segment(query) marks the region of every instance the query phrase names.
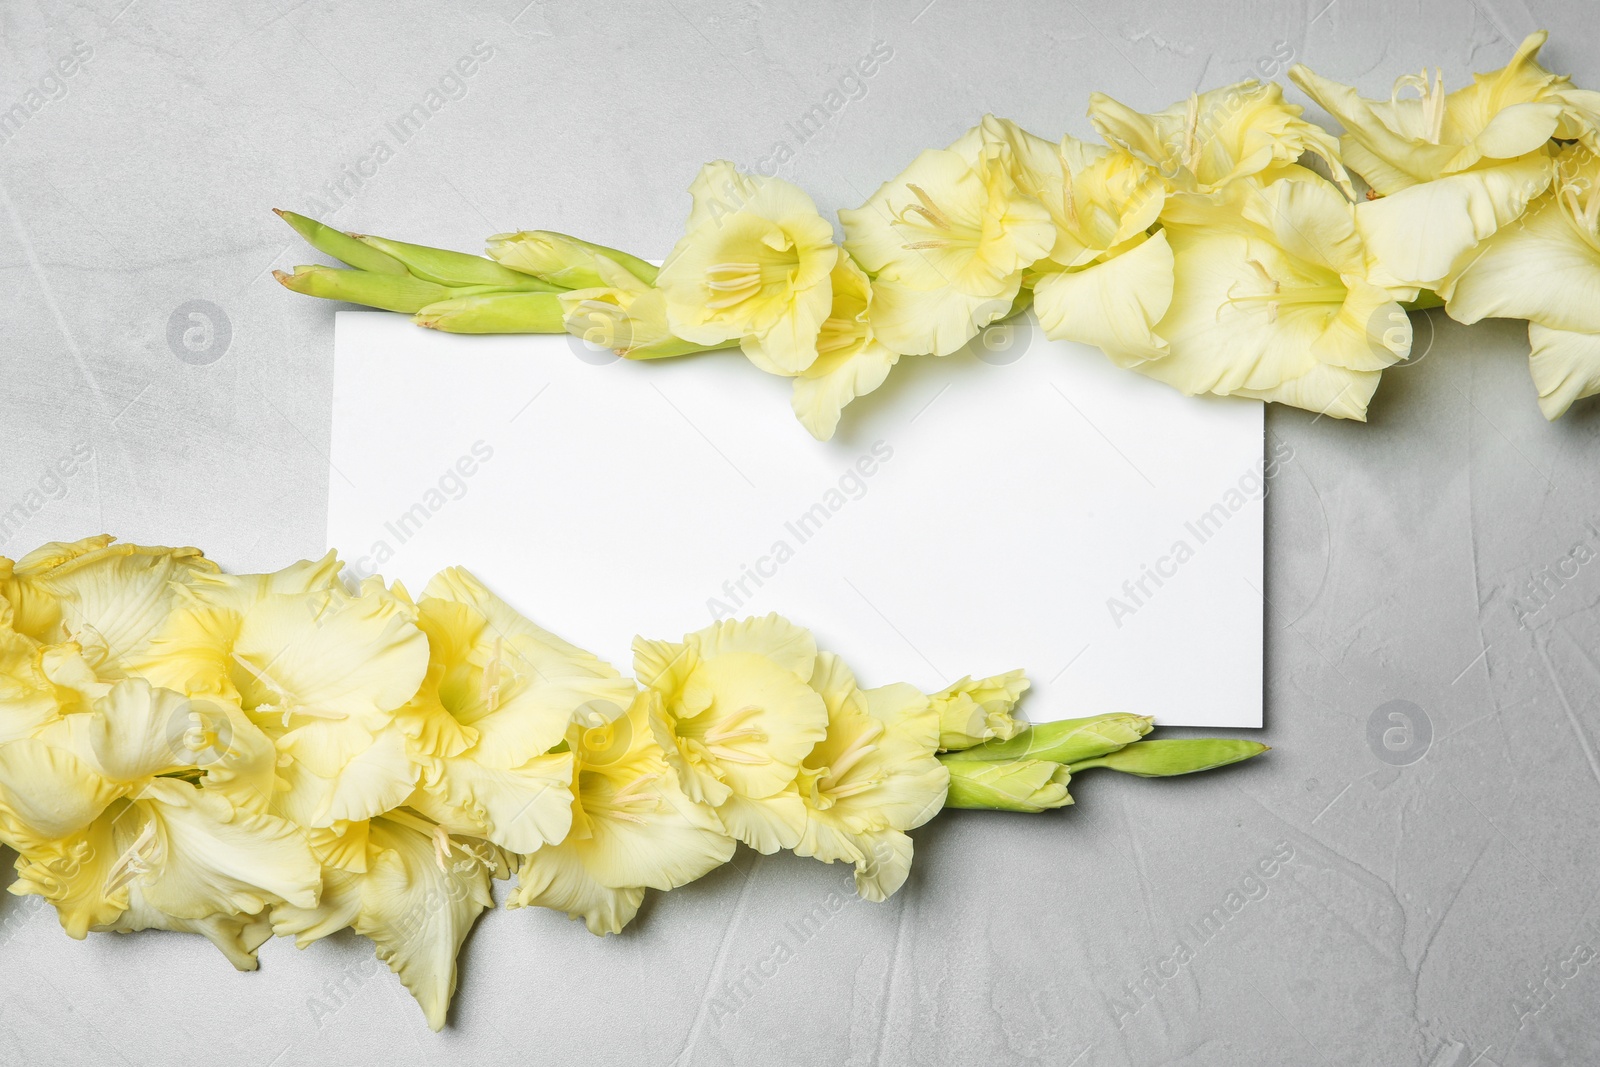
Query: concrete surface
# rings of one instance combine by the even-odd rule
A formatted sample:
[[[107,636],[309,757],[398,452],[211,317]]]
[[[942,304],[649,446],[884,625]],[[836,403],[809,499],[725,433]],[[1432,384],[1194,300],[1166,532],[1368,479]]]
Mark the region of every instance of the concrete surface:
[[[341,936],[304,951],[269,943],[258,974],[238,974],[200,940],[160,934],[70,942],[45,908],[12,898],[0,904],[0,1059],[7,1063],[458,1064],[502,1061],[610,1064],[1495,1065],[1600,1063],[1600,916],[1593,907],[1600,840],[1600,567],[1573,563],[1575,545],[1600,546],[1600,406],[1588,403],[1552,427],[1538,416],[1518,325],[1456,326],[1436,312],[1417,320],[1419,363],[1389,372],[1365,427],[1273,409],[1268,434],[1293,452],[1268,497],[1268,757],[1228,773],[1177,782],[1083,781],[1077,809],[1046,818],[952,814],[919,832],[913,882],[888,904],[827,908],[847,872],[802,860],[752,857],[653,903],[630,934],[601,942],[557,914],[491,913],[468,944],[452,1027],[437,1037],[363,941]],[[661,256],[678,231],[696,165],[721,155],[755,167],[789,142],[784,171],[828,209],[856,204],[924,147],[943,144],[989,109],[1039,131],[1090,134],[1082,109],[1095,88],[1145,109],[1297,59],[1376,94],[1426,62],[1451,75],[1499,66],[1528,29],[1550,28],[1549,64],[1600,87],[1593,0],[1373,0],[1009,5],[913,0],[874,5],[423,3],[6,0],[0,7],[0,104],[44,98],[0,145],[0,511],[25,500],[53,461],[86,444],[94,458],[0,544],[3,553],[105,530],[133,540],[201,544],[228,567],[268,568],[323,551],[333,307],[284,293],[269,272],[309,258],[269,207],[317,212],[339,225],[468,249],[496,230],[553,227]],[[803,143],[790,129],[880,40],[893,56]],[[402,139],[390,124],[437,87],[441,106]],[[445,78],[476,47],[488,53],[460,83]]]

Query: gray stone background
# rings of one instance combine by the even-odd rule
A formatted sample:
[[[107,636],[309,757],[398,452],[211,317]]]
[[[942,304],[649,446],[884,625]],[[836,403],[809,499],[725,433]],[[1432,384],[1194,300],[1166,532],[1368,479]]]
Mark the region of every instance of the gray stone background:
[[[1572,1064],[1600,1062],[1600,916],[1594,909],[1600,787],[1600,567],[1576,563],[1575,546],[1600,547],[1600,407],[1590,402],[1551,426],[1537,412],[1520,324],[1455,325],[1437,312],[1416,317],[1418,358],[1386,375],[1366,427],[1273,408],[1268,436],[1293,451],[1268,496],[1267,757],[1226,773],[1161,783],[1099,779],[1074,783],[1080,807],[1043,818],[954,813],[919,831],[912,882],[886,905],[852,902],[805,935],[794,924],[849,883],[842,868],[749,854],[692,887],[654,900],[632,931],[601,942],[555,913],[490,913],[467,945],[451,1028],[436,1036],[364,942],[344,934],[302,952],[271,942],[257,974],[238,974],[200,940],[157,934],[70,941],[36,902],[0,901],[0,1059],[8,1063],[453,1064],[470,1062],[888,1064]],[[5,536],[0,553],[106,530],[129,540],[201,545],[227,567],[266,569],[324,550],[333,306],[285,294],[269,274],[310,257],[268,208],[315,212],[340,226],[472,250],[487,233],[525,227],[564,229],[659,258],[678,233],[695,167],[718,156],[756,167],[786,141],[794,153],[781,170],[829,209],[856,204],[924,147],[942,145],[991,109],[1042,133],[1089,135],[1085,97],[1098,88],[1145,110],[1251,74],[1280,75],[1287,56],[1381,96],[1396,76],[1438,63],[1452,80],[1501,65],[1527,30],[1550,28],[1549,66],[1600,87],[1594,0],[1351,0],[992,4],[966,2],[569,4],[314,1],[221,4],[164,0],[0,3],[0,109],[40,88],[47,101],[0,142],[0,505],[29,501],[48,464],[86,444],[94,459]],[[880,40],[894,55],[818,133],[801,143],[789,129]],[[490,57],[403,143],[388,124],[427,95],[476,44]],[[90,55],[69,79],[48,78],[74,47]]]

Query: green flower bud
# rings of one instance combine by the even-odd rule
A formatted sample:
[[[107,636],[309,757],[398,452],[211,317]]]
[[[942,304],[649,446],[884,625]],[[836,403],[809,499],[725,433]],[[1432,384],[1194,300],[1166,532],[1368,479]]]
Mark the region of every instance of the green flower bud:
[[[992,761],[1024,758],[1046,760],[1069,764],[1107,754],[1138,740],[1150,732],[1153,722],[1152,718],[1128,713],[1112,713],[1103,715],[1038,724],[1007,741],[996,740],[950,755],[950,760]]]
[[[404,274],[381,273],[362,270],[346,270],[325,266],[296,266],[293,275],[274,270],[274,277],[287,288],[306,295],[350,302],[391,311],[410,313],[455,295],[455,290]]]
[[[447,332],[469,334],[530,333],[565,333],[566,329],[559,294],[552,292],[491,292],[445,299],[417,310],[415,320],[418,325]]]
[[[1019,760],[1000,762],[970,762],[946,760],[950,781],[945,808],[1038,812],[1071,804],[1073,800],[1067,789],[1072,773],[1061,765],[1047,760]]]
[[[529,292],[544,292],[557,291],[559,287],[524,273],[512,270],[486,258],[453,251],[405,243],[374,236],[357,234],[352,236],[357,242],[373,248],[403,264],[410,273],[421,279],[454,287],[483,286],[510,291]]]
[[[524,231],[490,236],[486,251],[494,260],[514,270],[530,274],[569,289],[588,289],[612,284],[598,266],[596,260],[603,257],[622,267],[642,282],[653,285],[659,270],[655,265],[621,251],[551,231]]]
[[[275,213],[299,233],[312,247],[357,269],[375,273],[404,275],[409,273],[400,261],[343,233],[306,216],[274,208]]]
[[[1143,777],[1159,777],[1180,775],[1207,770],[1248,759],[1268,750],[1268,746],[1258,742],[1232,738],[1196,738],[1141,741],[1100,757],[1071,764],[1070,769],[1074,773],[1094,767],[1103,767]]]

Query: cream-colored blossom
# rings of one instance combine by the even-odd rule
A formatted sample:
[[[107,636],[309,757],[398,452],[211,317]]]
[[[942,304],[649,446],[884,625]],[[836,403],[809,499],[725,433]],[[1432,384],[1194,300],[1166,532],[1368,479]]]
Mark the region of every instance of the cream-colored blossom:
[[[206,934],[242,969],[254,967],[253,948],[242,932],[264,908],[280,900],[313,906],[321,883],[318,864],[298,827],[266,812],[260,790],[272,780],[273,746],[239,710],[211,705],[199,708],[181,694],[129,679],[116,684],[87,712],[65,715],[35,736],[0,745],[0,837],[19,852],[14,893],[37,893],[55,905],[65,932],[80,939],[91,929],[177,928]]]
[[[646,888],[668,890],[699,878],[732,857],[735,844],[711,809],[694,802],[681,790],[652,731],[652,719],[660,717],[661,694],[653,690],[642,691],[621,716],[594,724],[576,723],[568,729],[568,744],[575,759],[571,831],[563,841],[521,857],[516,886],[507,907],[544,906],[584,920],[591,933],[617,933],[637,914]]]
[[[1307,152],[1320,157],[1340,184],[1349,187],[1334,138],[1321,128],[1302,119],[1303,107],[1284,102],[1280,85],[1249,80],[1198,94],[1151,115],[1137,112],[1100,92],[1090,95],[1090,120],[1107,142],[1122,149],[1155,170],[1175,191],[1208,192],[1298,161]]]
[[[1529,319],[1530,369],[1538,392],[1541,411],[1552,420],[1563,414],[1574,401],[1600,393],[1600,159],[1582,145],[1565,146],[1558,157],[1556,186],[1535,200],[1524,217],[1485,240],[1444,291],[1447,312],[1458,321],[1472,324],[1488,316]]]
[[[618,355],[637,360],[671,357],[703,350],[704,346],[674,335],[669,324],[665,291],[643,281],[608,258],[597,256],[593,266],[606,285],[557,293],[567,331],[594,346],[610,349]]]
[[[1600,94],[1574,88],[1568,78],[1549,73],[1536,60],[1547,35],[1541,31],[1526,38],[1505,68],[1474,76],[1472,84],[1446,94],[1441,71],[1399,78],[1388,100],[1362,99],[1353,87],[1330,81],[1297,64],[1290,73],[1294,82],[1343,124],[1342,153],[1350,168],[1360,174],[1379,196],[1361,208],[1360,221],[1372,255],[1390,284],[1437,290],[1469,259],[1476,245],[1522,216],[1529,203],[1548,187],[1553,173],[1549,147],[1551,139],[1580,139],[1599,150]]]
[[[925,694],[903,683],[863,691],[847,666],[831,653],[819,653],[811,684],[824,699],[828,715],[827,734],[805,758],[799,775],[797,793],[805,808],[805,827],[795,853],[829,862],[853,862],[857,891],[863,898],[880,902],[898,890],[908,876],[913,848],[906,832],[930,820],[943,806],[950,774],[935,755],[940,737],[939,712]]]
[[[183,589],[172,611],[143,654],[130,660],[129,669],[158,685],[239,707],[277,744],[280,786],[273,798],[274,810],[304,827],[327,829],[374,816],[406,801],[419,773],[395,714],[414,697],[428,668],[428,641],[408,616],[408,607],[374,579],[353,595],[329,579],[338,564],[330,559],[321,565],[302,564],[273,575],[239,577],[216,575]]]
[[[103,535],[69,543],[48,543],[14,562],[0,559],[0,594],[13,608],[13,629],[47,646],[75,642],[93,658],[95,671],[104,678],[122,678],[126,661],[144,650],[155,631],[163,624],[177,590],[183,585],[215,575],[218,569],[197,549],[116,544],[113,537]]]
[[[1018,186],[1008,146],[997,141],[974,145],[969,135],[951,149],[923,151],[900,176],[883,184],[860,209],[839,211],[848,252],[873,278],[873,329],[880,342],[897,353],[947,355],[958,350],[983,327],[1009,314],[1022,285],[1024,270],[1049,253],[1056,239],[1047,209]]]
[[[819,441],[832,438],[843,408],[853,400],[873,391],[883,383],[900,356],[879,340],[873,327],[873,287],[869,278],[848,255],[840,255],[832,274],[832,307],[821,328],[817,343],[818,359],[793,379],[792,408],[804,427]]]
[[[1170,308],[1154,328],[1169,344],[1170,354],[1138,363],[1135,369],[1187,392],[1234,395],[1284,403],[1333,416],[1363,420],[1381,371],[1410,352],[1411,323],[1397,301],[1402,292],[1373,283],[1353,207],[1336,187],[1307,170],[1294,168],[1264,187],[1252,181],[1236,182],[1218,195],[1176,194],[1169,201],[1162,222],[1174,254],[1174,290]]]
[[[617,715],[631,703],[637,687],[608,664],[532,624],[463,569],[452,567],[433,578],[416,606],[416,622],[429,639],[429,671],[415,699],[400,714],[413,738],[413,752],[423,767],[421,781],[407,804],[454,833],[484,838],[513,852],[526,853],[563,839],[571,826],[573,752],[551,752],[562,743],[573,718],[593,713]]]
[[[635,673],[640,683],[663,697],[650,725],[668,763],[689,799],[718,809],[731,835],[765,854],[795,845],[804,825],[804,812],[792,789],[803,758],[825,734],[828,714],[822,698],[810,685],[818,652],[811,633],[772,613],[765,617],[721,621],[685,637],[682,643],[635,639]]]
[[[1152,231],[1165,200],[1166,187],[1153,168],[1125,151],[1114,151],[1067,136],[1055,144],[1031,134],[1007,120],[988,116],[957,145],[964,154],[977,153],[983,145],[1000,146],[1020,189],[1046,208],[1056,233],[1049,255],[1033,264],[1025,276],[1033,291],[1033,306],[1048,337],[1096,345],[1124,365],[1165,354],[1167,345],[1152,329],[1169,307],[1172,289],[1172,255],[1162,232]]]
[[[817,334],[831,306],[830,276],[838,255],[831,226],[804,192],[786,181],[743,174],[726,160],[705,164],[690,187],[693,204],[685,233],[664,262],[656,283],[664,295],[667,318],[674,335],[705,346],[738,341],[751,362],[772,373],[790,375],[803,371],[817,358]]]
[[[300,947],[347,927],[375,942],[378,958],[386,963],[419,1003],[430,1029],[442,1030],[457,982],[457,957],[461,945],[482,911],[493,906],[491,878],[507,876],[508,860],[492,844],[456,836],[402,809],[370,821],[360,871],[326,869],[319,899],[309,906],[287,901],[271,910],[272,931],[279,936],[293,936]]]

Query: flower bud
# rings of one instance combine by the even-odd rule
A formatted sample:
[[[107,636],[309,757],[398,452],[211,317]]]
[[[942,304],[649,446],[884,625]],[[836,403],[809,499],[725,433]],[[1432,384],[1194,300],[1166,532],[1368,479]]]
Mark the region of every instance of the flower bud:
[[[1138,740],[1151,731],[1153,718],[1126,713],[1111,713],[1097,716],[1037,724],[1007,741],[992,741],[952,755],[952,759],[986,761],[1025,758],[1046,760],[1070,764],[1104,755]]]
[[[1074,801],[1066,789],[1072,775],[1067,768],[1051,761],[1026,759],[1000,762],[943,761],[951,774],[945,807],[949,808],[1035,812],[1071,805]]]
[[[637,360],[669,357],[710,350],[706,347],[675,336],[669,327],[663,293],[608,259],[601,257],[594,262],[603,284],[599,287],[562,293],[560,297],[568,332],[594,346],[609,349],[624,357]]]
[[[1195,738],[1191,739],[1165,739],[1137,742],[1100,757],[1071,764],[1070,771],[1077,772],[1094,767],[1103,767],[1143,777],[1159,777],[1180,775],[1207,770],[1248,759],[1268,750],[1268,746],[1258,742],[1233,738]]]
[[[296,266],[293,274],[274,270],[274,277],[288,289],[306,295],[350,302],[391,311],[413,313],[433,303],[450,298],[454,293],[450,288],[404,274],[381,273],[363,270],[347,270],[319,265]]]
[[[444,299],[417,310],[414,318],[417,325],[446,332],[469,334],[525,333],[563,333],[565,328],[559,295],[552,292],[491,292]]]
[[[311,218],[284,210],[274,209],[275,213],[299,233],[312,247],[357,269],[375,273],[404,275],[408,273],[403,263],[381,251]]]
[[[1012,712],[1020,697],[1031,686],[1022,670],[1014,670],[1004,674],[974,681],[969,675],[930,698],[930,704],[940,715],[940,735],[939,746],[942,751],[961,751],[991,740],[1004,741],[1015,737],[1026,729],[1026,723],[1013,717]]]
[[[486,258],[453,251],[405,243],[374,236],[352,235],[357,242],[373,248],[402,263],[410,273],[419,278],[453,287],[486,286],[512,291],[535,292],[554,291],[561,288],[524,273],[512,270]]]
[[[487,251],[490,257],[507,267],[570,289],[594,288],[610,284],[596,261],[601,258],[609,259],[646,284],[653,284],[659,271],[656,266],[622,251],[550,231],[524,231],[516,233],[498,234],[488,238]]]

